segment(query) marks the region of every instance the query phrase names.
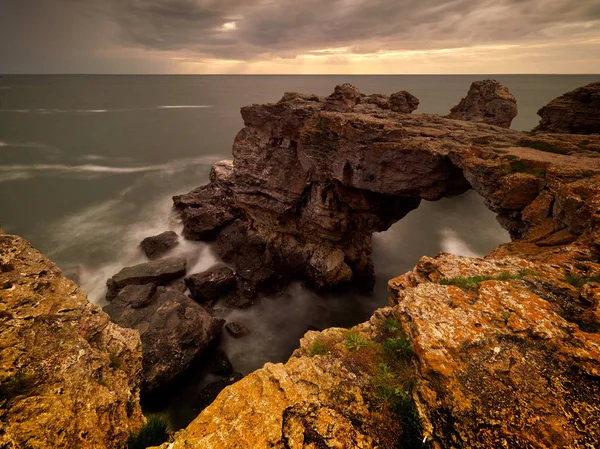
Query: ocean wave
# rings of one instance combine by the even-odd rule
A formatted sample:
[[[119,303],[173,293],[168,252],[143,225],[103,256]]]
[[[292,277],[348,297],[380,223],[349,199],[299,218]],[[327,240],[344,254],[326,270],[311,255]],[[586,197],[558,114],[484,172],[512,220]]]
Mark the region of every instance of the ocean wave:
[[[29,109],[0,109],[0,113],[27,113],[44,115],[55,114],[91,114],[115,112],[133,112],[140,111],[163,110],[190,109],[204,109],[213,107],[208,105],[162,105],[153,107],[145,108],[98,109],[58,109],[54,108],[48,109],[43,108]]]
[[[222,158],[218,156],[202,156],[202,157],[182,159],[167,163],[154,165],[127,167],[115,167],[103,165],[89,164],[77,165],[55,164],[22,164],[0,165],[0,182],[4,182],[27,177],[33,177],[35,173],[46,172],[76,174],[124,174],[154,172],[164,172],[170,174],[189,168],[190,166],[207,165],[211,165]],[[20,173],[21,178],[15,178],[15,173]]]
[[[158,106],[158,109],[198,109],[209,108],[212,106],[206,105],[165,105],[163,106]]]

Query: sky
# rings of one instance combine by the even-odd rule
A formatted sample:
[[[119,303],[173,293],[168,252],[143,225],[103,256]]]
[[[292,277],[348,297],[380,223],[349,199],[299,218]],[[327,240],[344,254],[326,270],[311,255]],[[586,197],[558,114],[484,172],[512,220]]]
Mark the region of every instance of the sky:
[[[0,0],[0,73],[50,73],[241,74],[411,74],[600,73],[600,0],[164,0]]]

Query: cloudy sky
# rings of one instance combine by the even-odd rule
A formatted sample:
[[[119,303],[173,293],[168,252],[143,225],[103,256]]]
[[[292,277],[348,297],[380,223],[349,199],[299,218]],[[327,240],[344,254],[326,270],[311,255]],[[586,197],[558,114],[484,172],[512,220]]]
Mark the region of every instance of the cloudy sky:
[[[600,0],[40,0],[0,0],[0,73],[347,73],[600,73]]]

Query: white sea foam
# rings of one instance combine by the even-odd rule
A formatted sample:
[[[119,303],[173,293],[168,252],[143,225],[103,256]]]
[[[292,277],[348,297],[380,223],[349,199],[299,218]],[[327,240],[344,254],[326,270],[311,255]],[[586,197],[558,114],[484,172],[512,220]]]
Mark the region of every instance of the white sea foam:
[[[206,105],[165,105],[163,106],[158,106],[158,109],[200,109],[209,108],[212,106]]]
[[[468,243],[461,239],[453,229],[445,228],[440,231],[441,237],[441,246],[443,251],[453,254],[461,256],[474,257],[481,257],[483,254],[479,254],[472,250]]]
[[[131,167],[114,167],[102,165],[90,164],[76,165],[54,164],[32,164],[28,165],[24,164],[0,165],[0,182],[3,180],[2,175],[5,173],[18,172],[26,173],[31,177],[34,173],[47,172],[62,173],[78,175],[79,174],[125,174],[149,172],[158,172],[173,173],[190,166],[201,165],[210,165],[220,159],[220,157],[214,156],[202,156],[202,157],[182,159],[167,163],[154,165]]]

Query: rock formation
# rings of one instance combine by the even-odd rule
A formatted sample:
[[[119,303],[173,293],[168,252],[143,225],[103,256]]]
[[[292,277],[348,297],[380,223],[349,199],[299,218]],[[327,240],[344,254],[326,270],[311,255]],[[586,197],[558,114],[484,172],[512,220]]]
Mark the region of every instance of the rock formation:
[[[0,231],[0,391],[0,448],[109,448],[120,449],[125,443],[130,433],[138,430],[143,421],[139,404],[139,387],[142,373],[140,339],[136,331],[121,328],[110,322],[108,316],[97,307],[89,303],[77,285],[65,278],[56,266],[19,237],[4,234]]]
[[[178,235],[173,231],[166,231],[158,235],[145,238],[140,244],[141,248],[149,259],[155,259],[164,255],[178,244]]]
[[[534,131],[539,131],[555,133],[596,134],[600,133],[600,82],[596,82],[576,89],[561,96],[553,100],[537,112],[542,119]]]
[[[224,321],[211,317],[205,309],[182,293],[174,289],[148,284],[144,285],[129,285],[122,289],[119,293],[104,310],[118,326],[139,330],[143,349],[143,390],[151,390],[166,384],[190,365],[192,361],[206,350],[211,342],[220,335]]]
[[[210,184],[174,198],[176,207],[182,211],[185,235],[200,238],[204,235],[216,240],[216,252],[235,268],[236,273],[252,285],[264,288],[285,283],[293,276],[316,288],[327,288],[351,281],[368,289],[374,284],[374,269],[370,258],[372,233],[384,230],[419,205],[421,199],[434,200],[459,194],[472,188],[485,198],[489,208],[498,214],[498,221],[516,238],[532,240],[576,239],[584,230],[570,227],[566,215],[558,210],[563,185],[598,174],[600,161],[588,157],[600,149],[600,137],[538,134],[534,136],[481,123],[455,121],[431,115],[401,114],[380,106],[384,101],[369,103],[353,89],[345,85],[328,99],[288,92],[277,104],[255,105],[241,108],[245,126],[236,137],[233,148],[234,161],[215,164]],[[329,102],[350,103],[362,99],[346,112],[330,111]]]
[[[460,103],[452,108],[448,118],[468,121],[485,123],[498,126],[509,129],[512,121],[516,117],[518,110],[516,100],[506,87],[502,85],[497,81],[488,79],[488,80],[477,81],[473,82],[466,97],[461,99]]]

